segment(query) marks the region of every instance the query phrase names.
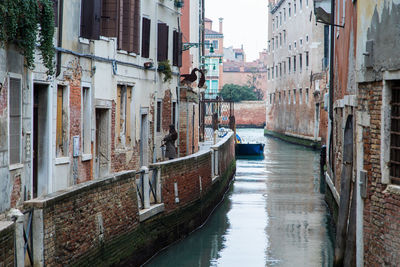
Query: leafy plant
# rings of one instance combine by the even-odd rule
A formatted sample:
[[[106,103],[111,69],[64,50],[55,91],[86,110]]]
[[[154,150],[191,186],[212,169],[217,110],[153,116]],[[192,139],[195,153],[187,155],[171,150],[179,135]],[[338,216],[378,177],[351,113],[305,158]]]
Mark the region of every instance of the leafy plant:
[[[172,73],[171,66],[169,60],[165,60],[158,63],[158,71],[159,71],[164,74],[164,76],[163,81],[166,82],[170,81],[172,78]]]
[[[27,67],[31,69],[34,67],[34,56],[37,40],[39,44],[38,47],[41,53],[44,65],[48,69],[47,74],[52,75],[54,71],[54,66],[53,62],[54,56],[53,38],[54,32],[54,25],[53,4],[51,0],[2,0],[0,3],[0,46],[4,46],[13,43],[20,49],[25,58]]]
[[[235,102],[237,102],[249,100],[257,100],[257,96],[255,92],[254,93],[254,89],[247,86],[243,86],[235,84],[225,84],[222,89],[220,93],[224,100],[231,100]]]

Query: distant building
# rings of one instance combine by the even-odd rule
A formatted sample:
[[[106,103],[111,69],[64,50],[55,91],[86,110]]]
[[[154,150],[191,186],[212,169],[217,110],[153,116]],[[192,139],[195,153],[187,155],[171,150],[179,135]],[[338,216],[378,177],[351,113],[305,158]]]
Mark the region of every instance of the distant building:
[[[231,46],[227,48],[224,48],[224,62],[227,61],[233,61],[246,62],[246,58],[244,50],[242,44],[242,47],[238,49],[239,48],[234,48]]]
[[[326,49],[324,35],[324,26],[316,23],[315,18],[309,15],[313,12],[313,1],[306,0],[294,1],[287,1],[269,0],[268,46],[266,63],[267,67],[267,108],[266,129],[268,133],[305,139],[315,142],[319,140],[321,135],[319,128],[320,119],[324,112],[321,106],[321,100],[325,90],[325,81],[328,53]]]
[[[224,55],[223,40],[223,18],[219,18],[219,32],[212,30],[212,20],[209,19],[205,19],[205,68],[207,72],[206,77],[206,82],[207,88],[206,93],[206,97],[215,98],[220,91],[223,80],[223,71],[222,60]],[[214,51],[210,50],[211,46]]]

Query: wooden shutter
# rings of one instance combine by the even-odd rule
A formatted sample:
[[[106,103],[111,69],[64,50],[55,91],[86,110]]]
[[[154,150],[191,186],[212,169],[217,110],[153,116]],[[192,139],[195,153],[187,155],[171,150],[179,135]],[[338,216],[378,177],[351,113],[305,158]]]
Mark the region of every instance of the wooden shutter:
[[[178,39],[179,34],[178,32],[174,30],[173,33],[173,66],[177,66],[178,64]]]
[[[132,97],[132,87],[127,87],[127,93],[126,112],[125,119],[126,117],[126,144],[130,144],[131,142],[131,137],[130,124],[131,118],[130,113],[130,109]]]
[[[116,139],[116,144],[119,144],[121,140],[120,137],[120,122],[121,104],[121,93],[122,87],[123,86],[119,85],[117,87],[117,98],[116,102],[115,119],[115,134],[117,141]]]
[[[183,37],[182,32],[179,32],[178,35],[178,67],[182,67],[182,35]]]
[[[150,34],[151,24],[151,20],[146,18],[143,18],[142,21],[142,51],[141,53],[143,58],[149,58],[150,42]]]
[[[159,61],[164,61],[168,59],[168,39],[169,27],[164,23],[158,23],[158,40],[157,59]]]
[[[21,138],[22,134],[21,119],[22,112],[21,108],[22,104],[21,93],[21,79],[10,78],[9,106],[9,150],[10,164],[20,163],[21,161],[20,152],[21,154]]]
[[[134,5],[133,5],[131,0],[123,0],[122,19],[122,48],[123,50],[131,52],[133,49],[133,9]]]
[[[56,0],[51,0],[53,1],[53,5],[54,19],[55,27],[58,27],[58,2],[60,1]]]
[[[100,35],[100,27],[101,9],[102,5],[100,0],[81,0],[81,36],[85,38],[98,40]]]
[[[101,34],[102,36],[111,37],[118,37],[118,21],[119,17],[118,12],[118,4],[119,0],[103,0],[102,3],[101,29]]]
[[[63,111],[62,113],[63,105],[63,87],[59,85],[57,88],[57,113],[56,132],[56,145],[57,157],[62,155],[63,145]]]
[[[138,0],[134,0],[133,27],[133,49],[132,51],[137,54],[141,53],[140,52],[140,2],[142,1]]]

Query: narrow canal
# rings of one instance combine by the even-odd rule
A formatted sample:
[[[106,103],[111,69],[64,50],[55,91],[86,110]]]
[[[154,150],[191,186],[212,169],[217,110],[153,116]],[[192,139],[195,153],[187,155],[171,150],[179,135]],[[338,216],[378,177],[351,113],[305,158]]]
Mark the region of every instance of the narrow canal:
[[[263,129],[239,129],[238,134],[247,141],[265,142],[265,159],[238,159],[236,176],[234,182],[221,205],[217,208],[203,227],[193,233],[185,239],[163,250],[145,266],[290,266],[331,266],[333,255],[333,245],[330,227],[330,218],[323,196],[320,192],[319,159],[319,153],[303,147],[286,143],[269,137],[263,137]]]

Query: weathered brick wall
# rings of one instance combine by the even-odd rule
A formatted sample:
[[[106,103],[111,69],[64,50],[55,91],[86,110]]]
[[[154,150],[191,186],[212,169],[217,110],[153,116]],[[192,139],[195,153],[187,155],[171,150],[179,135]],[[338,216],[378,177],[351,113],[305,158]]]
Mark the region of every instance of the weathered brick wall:
[[[72,187],[65,192],[59,192],[49,196],[43,201],[39,198],[26,203],[27,206],[33,206],[37,209],[43,209],[44,253],[44,261],[46,266],[59,266],[75,262],[81,257],[100,250],[103,243],[111,242],[113,239],[123,235],[133,230],[138,225],[138,207],[134,172],[130,172],[113,177],[95,181],[91,181],[83,184]],[[118,246],[114,248],[118,251]]]
[[[14,223],[10,222],[0,221],[0,266],[5,267],[13,267],[15,263],[15,253],[14,249],[15,249],[14,243],[15,225]]]
[[[368,181],[367,190],[367,196],[364,202],[364,218],[363,222],[364,226],[364,266],[400,266],[400,241],[399,237],[400,213],[400,194],[387,190],[388,186],[381,183],[382,179],[380,163],[381,135],[381,117],[382,95],[382,82],[359,84],[359,100],[358,111],[367,111],[370,116],[370,126],[363,129],[364,159],[364,168],[367,172]]]
[[[212,184],[211,169],[211,152],[207,151],[208,152],[199,152],[190,156],[177,160],[172,161],[165,165],[161,165],[162,192],[162,196],[166,211],[170,212],[176,209],[187,205],[201,197],[202,193],[206,192]],[[218,149],[219,153],[219,166],[220,174],[226,173],[225,172],[235,158],[234,143],[233,134],[226,142],[220,145]],[[175,203],[175,195],[174,184],[177,183],[178,191],[179,203]],[[200,184],[200,176],[201,178],[201,187]]]
[[[244,101],[234,104],[235,112],[235,121],[237,127],[244,126],[264,127],[266,120],[266,105],[265,101]]]

